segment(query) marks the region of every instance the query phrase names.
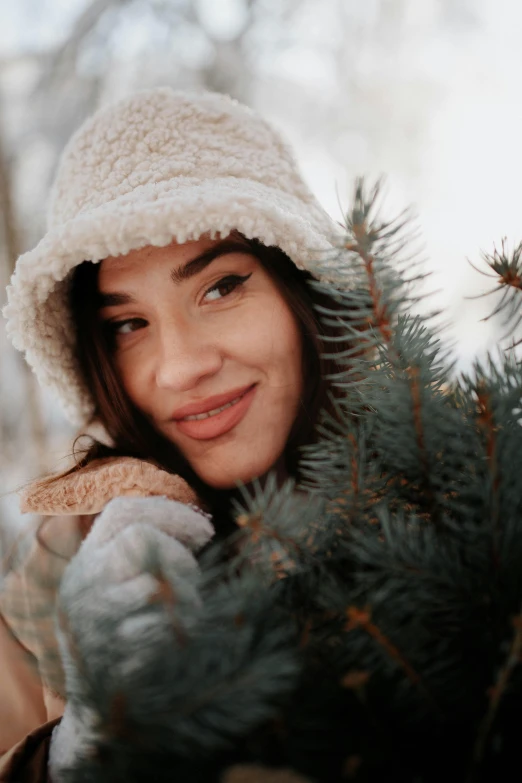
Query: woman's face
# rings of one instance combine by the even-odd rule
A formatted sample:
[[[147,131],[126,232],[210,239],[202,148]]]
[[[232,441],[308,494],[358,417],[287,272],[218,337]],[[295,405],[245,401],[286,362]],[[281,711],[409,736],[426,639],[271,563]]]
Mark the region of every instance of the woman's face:
[[[232,235],[224,240],[203,239],[164,247],[149,246],[118,257],[104,259],[99,274],[100,315],[113,348],[116,367],[130,400],[145,414],[158,431],[176,445],[201,479],[214,488],[233,488],[236,480],[247,482],[268,472],[280,459],[297,413],[302,392],[302,345],[298,324],[277,286],[243,238]],[[212,411],[202,416],[200,411]]]

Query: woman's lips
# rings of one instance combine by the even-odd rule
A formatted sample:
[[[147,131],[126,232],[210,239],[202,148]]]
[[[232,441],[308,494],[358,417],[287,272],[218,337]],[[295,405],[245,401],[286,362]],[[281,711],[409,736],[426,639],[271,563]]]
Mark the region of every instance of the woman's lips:
[[[197,440],[202,440],[215,438],[224,434],[229,431],[239,423],[246,414],[252,402],[256,392],[257,384],[253,384],[243,395],[239,401],[219,413],[200,420],[191,420],[187,421],[179,420],[174,420],[175,425],[181,433]]]

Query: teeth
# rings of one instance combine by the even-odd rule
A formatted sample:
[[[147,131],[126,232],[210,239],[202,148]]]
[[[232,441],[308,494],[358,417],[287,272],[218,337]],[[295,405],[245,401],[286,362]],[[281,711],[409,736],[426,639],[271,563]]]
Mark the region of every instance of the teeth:
[[[194,415],[190,415],[182,418],[181,421],[201,420],[217,414],[229,407],[237,403],[244,395],[244,393],[234,400],[220,407],[204,413]]]

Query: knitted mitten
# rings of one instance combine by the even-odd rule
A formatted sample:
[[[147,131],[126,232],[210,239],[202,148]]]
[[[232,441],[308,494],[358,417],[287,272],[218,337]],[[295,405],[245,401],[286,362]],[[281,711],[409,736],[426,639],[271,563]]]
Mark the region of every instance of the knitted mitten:
[[[123,497],[110,501],[98,518],[79,550],[65,570],[59,593],[57,621],[57,634],[66,678],[67,704],[62,720],[54,730],[50,749],[49,770],[53,783],[60,783],[77,764],[103,742],[104,732],[113,731],[118,704],[118,691],[134,677],[146,693],[157,673],[147,671],[155,660],[153,652],[155,646],[171,638],[178,622],[186,633],[196,620],[200,603],[198,592],[198,566],[193,554],[210,541],[214,531],[208,517],[194,507],[161,497],[143,498]],[[111,664],[106,666],[107,656]]]

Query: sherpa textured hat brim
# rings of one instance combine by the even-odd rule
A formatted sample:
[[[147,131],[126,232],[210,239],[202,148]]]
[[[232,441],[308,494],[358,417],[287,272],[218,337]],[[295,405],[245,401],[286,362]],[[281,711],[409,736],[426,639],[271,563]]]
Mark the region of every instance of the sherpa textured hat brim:
[[[206,234],[226,236],[234,229],[269,246],[278,246],[302,269],[330,249],[338,230],[307,188],[298,174],[291,152],[274,130],[253,111],[226,96],[210,93],[175,92],[167,87],[140,92],[94,115],[75,134],[64,151],[52,195],[48,232],[36,247],[20,257],[8,291],[7,330],[16,348],[23,351],[42,385],[56,392],[71,423],[82,426],[90,424],[95,416],[94,403],[80,371],[75,352],[75,326],[68,299],[71,269],[86,260],[97,262],[148,245],[162,246],[197,239]]]

